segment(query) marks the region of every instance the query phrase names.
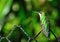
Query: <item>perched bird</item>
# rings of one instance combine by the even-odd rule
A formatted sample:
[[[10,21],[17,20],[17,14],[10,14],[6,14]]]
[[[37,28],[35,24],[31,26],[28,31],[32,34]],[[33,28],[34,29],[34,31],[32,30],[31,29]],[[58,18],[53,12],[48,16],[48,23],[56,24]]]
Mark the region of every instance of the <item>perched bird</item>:
[[[42,29],[34,38],[36,38],[41,32],[42,30],[43,32],[48,39],[50,40],[50,32],[53,34],[57,41],[58,41],[57,37],[56,36],[50,28],[50,23],[48,18],[47,18],[45,13],[43,12],[35,12],[33,13],[38,13],[38,14],[40,18],[41,25]]]

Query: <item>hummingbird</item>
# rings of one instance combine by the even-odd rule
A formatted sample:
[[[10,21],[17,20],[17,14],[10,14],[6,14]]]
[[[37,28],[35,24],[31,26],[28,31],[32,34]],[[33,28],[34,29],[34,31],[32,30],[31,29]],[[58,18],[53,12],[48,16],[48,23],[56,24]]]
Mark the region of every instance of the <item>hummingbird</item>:
[[[41,25],[42,30],[33,38],[36,38],[42,31],[44,34],[48,39],[49,41],[50,39],[50,32],[53,34],[56,39],[58,41],[57,37],[56,37],[55,33],[53,33],[53,32],[50,28],[50,23],[49,19],[48,19],[46,14],[44,14],[46,13],[42,11],[40,12],[33,12],[38,14],[40,19]]]

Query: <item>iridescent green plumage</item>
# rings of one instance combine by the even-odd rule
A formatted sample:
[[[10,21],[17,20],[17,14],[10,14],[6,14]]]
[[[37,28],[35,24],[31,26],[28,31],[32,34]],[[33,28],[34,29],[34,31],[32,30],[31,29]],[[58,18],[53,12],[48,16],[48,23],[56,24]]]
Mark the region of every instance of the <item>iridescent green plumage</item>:
[[[46,16],[44,12],[40,12],[42,13],[39,13],[41,23],[42,27],[42,29],[44,33],[48,38],[49,34],[49,22],[47,20]]]
[[[38,14],[40,18],[41,25],[42,29],[34,38],[36,38],[43,30],[43,32],[48,39],[50,40],[50,32],[53,34],[57,41],[59,40],[57,38],[51,29],[50,28],[50,22],[44,12],[36,12],[34,13],[38,13]]]

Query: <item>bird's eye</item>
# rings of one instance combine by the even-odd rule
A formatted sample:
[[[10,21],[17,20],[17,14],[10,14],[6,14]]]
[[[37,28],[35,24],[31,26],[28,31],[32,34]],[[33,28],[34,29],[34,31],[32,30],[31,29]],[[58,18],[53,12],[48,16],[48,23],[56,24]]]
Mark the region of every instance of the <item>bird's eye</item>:
[[[39,13],[42,14],[42,12]]]

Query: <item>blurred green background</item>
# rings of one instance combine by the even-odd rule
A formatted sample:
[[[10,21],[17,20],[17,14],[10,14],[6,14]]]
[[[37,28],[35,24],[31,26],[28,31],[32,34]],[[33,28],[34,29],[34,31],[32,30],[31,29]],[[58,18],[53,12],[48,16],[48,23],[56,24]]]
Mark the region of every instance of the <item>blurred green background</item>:
[[[46,13],[48,19],[50,20],[51,30],[54,32],[58,39],[60,39],[60,0],[0,0],[0,34],[1,36],[5,36],[5,37],[10,33],[13,28],[15,28],[13,32],[12,33],[9,38],[11,41],[12,42],[27,42],[27,40],[28,40],[26,36],[20,29],[15,27],[15,25],[19,26],[17,25],[22,25],[23,29],[27,32],[29,36],[33,37],[42,29],[41,26],[40,19],[38,15],[36,15],[38,14],[31,11],[34,11],[39,12],[40,11],[44,11],[42,12]],[[45,36],[43,32],[41,32],[41,34],[36,38],[38,41],[39,42],[56,42],[56,40],[52,33],[50,33],[50,41],[48,40],[46,36]],[[8,42],[6,40],[2,40],[2,42]],[[31,42],[36,42],[34,40]]]

